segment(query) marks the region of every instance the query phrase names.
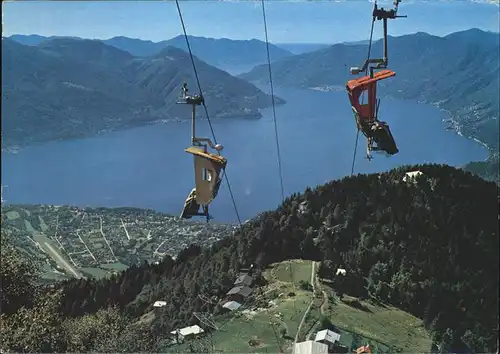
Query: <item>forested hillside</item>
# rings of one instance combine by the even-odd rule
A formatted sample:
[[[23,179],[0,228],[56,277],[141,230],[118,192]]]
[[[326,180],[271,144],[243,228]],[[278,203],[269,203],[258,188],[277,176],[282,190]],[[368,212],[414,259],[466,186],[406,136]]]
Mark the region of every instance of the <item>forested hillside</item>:
[[[491,181],[495,181],[500,183],[500,161],[499,154],[497,153],[491,155],[487,161],[479,161],[471,162],[464,166],[464,169],[481,177],[487,180]]]
[[[231,287],[235,274],[244,266],[255,264],[258,274],[271,263],[293,258],[321,260],[320,276],[332,279],[337,292],[391,304],[422,318],[435,341],[447,350],[461,350],[468,346],[478,352],[494,352],[497,344],[498,302],[497,286],[499,253],[498,230],[498,191],[495,183],[487,182],[467,172],[443,165],[402,166],[386,173],[347,177],[290,197],[275,211],[265,213],[245,224],[242,230],[206,248],[191,246],[180,253],[175,261],[168,256],[158,265],[133,266],[121,274],[101,281],[80,279],[60,283],[62,302],[59,308],[63,317],[83,316],[117,304],[127,315],[137,318],[151,309],[154,301],[163,299],[167,303],[153,324],[151,335],[159,336],[177,327],[196,323],[192,311],[207,311],[218,315],[222,307],[208,304],[197,296],[202,293],[209,297],[221,296]],[[424,174],[412,182],[401,181],[407,171],[419,169]],[[348,270],[344,282],[339,282],[333,275],[338,266]]]

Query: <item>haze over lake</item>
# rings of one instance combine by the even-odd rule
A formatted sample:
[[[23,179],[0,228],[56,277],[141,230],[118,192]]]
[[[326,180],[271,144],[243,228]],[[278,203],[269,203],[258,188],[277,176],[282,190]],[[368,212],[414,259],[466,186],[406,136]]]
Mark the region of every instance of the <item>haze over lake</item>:
[[[192,156],[183,150],[190,145],[190,121],[161,123],[77,140],[52,142],[26,148],[17,153],[2,153],[2,184],[8,185],[3,194],[8,203],[69,204],[79,206],[127,206],[153,209],[179,216],[186,196],[194,186],[193,163]],[[301,192],[308,186],[312,187],[350,174],[356,135],[356,129],[346,92],[322,92],[276,87],[275,94],[286,100],[287,104],[276,107],[277,114],[285,193]],[[447,114],[431,106],[414,102],[381,98],[380,119],[388,122],[401,152],[391,157],[375,153],[372,162],[365,160],[366,140],[360,135],[354,173],[366,173],[384,171],[403,164],[438,163],[460,166],[474,160],[487,159],[487,150],[477,143],[445,129],[447,125],[441,121],[448,118]],[[275,208],[281,201],[272,107],[262,111],[264,117],[259,120],[234,119],[213,121],[216,138],[225,148],[223,153],[228,159],[227,171],[242,221],[248,219],[263,211]],[[217,198],[212,204],[210,210],[217,222],[234,222],[236,217],[225,180]],[[198,136],[211,136],[206,121],[198,123]],[[190,109],[186,107],[186,117],[190,116]],[[259,85],[264,91],[269,92],[267,87]]]

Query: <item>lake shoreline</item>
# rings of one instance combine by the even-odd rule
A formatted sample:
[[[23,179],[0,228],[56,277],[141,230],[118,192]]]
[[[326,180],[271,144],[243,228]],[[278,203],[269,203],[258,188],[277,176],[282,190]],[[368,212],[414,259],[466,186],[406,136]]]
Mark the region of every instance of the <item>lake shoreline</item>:
[[[100,135],[83,139],[38,144],[15,154],[2,154],[2,182],[9,186],[7,200],[12,203],[118,207],[125,205],[155,210],[172,215],[179,215],[186,199],[194,184],[192,157],[184,152],[190,140],[190,119],[170,119],[140,127],[111,132],[100,131]],[[320,185],[349,176],[352,166],[352,147],[355,135],[351,110],[344,92],[326,93],[290,88],[276,88],[276,94],[285,98],[289,103],[275,108],[278,117],[285,194],[300,193],[306,188]],[[276,208],[281,202],[280,186],[277,166],[273,108],[261,109],[263,117],[257,120],[243,119],[212,119],[216,136],[224,141],[224,155],[228,160],[230,180],[241,220],[247,220],[264,211]],[[401,153],[389,158],[382,157],[369,161],[359,157],[356,162],[356,173],[365,174],[380,173],[402,165],[427,164],[445,164],[459,168],[471,161],[484,160],[488,154],[487,150],[476,142],[445,131],[442,120],[444,115],[432,106],[397,99],[386,105],[384,114],[392,124],[392,129],[398,138]],[[233,223],[236,219],[228,188],[223,182],[216,201],[211,205],[211,213],[220,223]],[[199,134],[210,138],[210,130],[205,118],[199,125]]]
[[[134,124],[116,128],[103,129],[93,134],[63,138],[59,138],[42,141],[35,141],[22,144],[17,144],[1,147],[1,153],[16,154],[27,148],[53,142],[77,140],[99,136],[112,132],[127,130],[151,125],[171,123],[189,122],[190,119],[175,117],[170,118],[162,118],[154,120],[146,121],[140,124]],[[488,150],[488,157],[484,161],[488,161],[495,152],[492,147],[472,135],[465,135],[461,125],[454,116],[451,111],[445,109],[440,106],[441,102],[432,102],[424,100],[410,99],[404,99],[389,95],[384,95],[385,98],[400,100],[406,100],[432,106],[445,113],[448,117],[442,120],[443,123],[449,123],[448,127],[444,127],[445,130],[453,131],[458,135],[473,141],[479,144]],[[212,116],[212,120],[222,121],[232,119],[259,120],[263,117],[261,108],[244,115],[234,115],[230,116],[225,114],[221,114]],[[301,88],[309,91],[328,92],[340,92],[345,91],[345,87],[341,85],[322,85]],[[287,104],[286,99],[283,103],[277,103],[278,106]],[[197,119],[204,121],[206,118],[201,117]],[[287,87],[278,85],[278,87],[282,87],[286,89]]]
[[[441,107],[441,102],[433,102],[425,100],[409,99],[404,99],[400,98],[390,95],[383,96],[386,98],[398,100],[407,100],[415,102],[432,106],[438,109],[443,112],[449,117],[441,120],[445,123],[450,123],[450,127],[444,127],[445,130],[450,130],[454,132],[458,135],[467,139],[472,140],[479,144],[488,150],[488,156],[483,162],[487,162],[495,152],[492,147],[472,135],[468,135],[464,134],[463,130],[463,126],[458,122],[456,118],[450,110],[445,109]],[[345,87],[338,85],[327,85],[325,86],[319,86],[307,87],[308,90],[324,92],[340,92],[345,91]]]
[[[164,118],[148,121],[144,121],[144,123],[114,128],[102,129],[92,134],[87,134],[76,136],[72,136],[64,138],[58,138],[40,141],[33,141],[22,144],[14,144],[0,147],[1,153],[16,154],[27,148],[38,146],[49,143],[78,140],[101,136],[109,133],[135,129],[152,125],[174,123],[190,123],[191,119],[185,118],[174,117],[170,118]],[[238,120],[254,120],[256,121],[262,118],[261,108],[254,113],[240,116],[236,115],[229,116],[219,115],[211,116],[211,121]],[[204,117],[197,117],[197,120],[205,121],[208,119]]]

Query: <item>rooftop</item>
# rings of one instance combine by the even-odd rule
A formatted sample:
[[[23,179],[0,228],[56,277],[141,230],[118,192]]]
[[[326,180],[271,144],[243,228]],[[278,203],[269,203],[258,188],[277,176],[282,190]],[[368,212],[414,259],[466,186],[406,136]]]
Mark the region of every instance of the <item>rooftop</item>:
[[[223,308],[226,308],[232,311],[237,309],[242,306],[241,304],[235,301],[228,301],[230,302],[226,302],[223,306]]]
[[[194,325],[192,326],[186,327],[184,328],[175,330],[170,332],[171,334],[175,335],[177,331],[178,332],[183,336],[186,336],[192,334],[199,334],[204,332],[204,330],[200,327],[198,325]]]
[[[320,331],[316,334],[315,341],[321,341],[325,340],[331,343],[334,343],[340,339],[340,334],[327,329]]]
[[[415,178],[423,174],[424,173],[418,170],[416,171],[412,171],[405,173],[405,177],[404,175],[403,180],[405,183],[407,180]]]
[[[253,280],[253,278],[247,274],[241,274],[236,280],[234,283],[235,285],[239,284],[243,284],[244,285],[249,286],[252,284]]]
[[[245,286],[235,286],[237,287],[233,287],[226,295],[239,294],[243,296],[246,297],[250,295],[253,289],[249,287]]]

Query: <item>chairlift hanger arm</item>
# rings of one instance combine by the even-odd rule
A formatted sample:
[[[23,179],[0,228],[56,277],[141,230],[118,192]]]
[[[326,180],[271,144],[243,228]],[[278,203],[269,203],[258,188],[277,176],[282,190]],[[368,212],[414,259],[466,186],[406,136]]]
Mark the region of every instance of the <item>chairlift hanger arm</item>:
[[[362,68],[355,67],[351,68],[351,74],[355,75],[360,73],[366,71],[369,64],[376,64],[376,67],[370,68],[372,73],[373,69],[384,69],[388,66],[387,23],[388,19],[402,18],[406,18],[406,15],[403,16],[397,15],[398,6],[401,0],[395,0],[394,2],[395,8],[390,10],[386,10],[383,8],[378,8],[376,1],[372,15],[374,20],[383,20],[383,59],[367,59],[362,67]]]
[[[202,105],[204,103],[204,99],[202,95],[201,94],[199,95],[186,95],[180,98],[176,103],[179,104],[190,104],[194,106],[198,105]]]
[[[200,143],[206,143],[213,149],[217,151],[221,151],[223,148],[223,146],[219,144],[213,144],[213,143],[210,138],[201,138],[193,137],[192,142],[193,140],[193,144]]]
[[[386,59],[367,59],[364,64],[361,68],[357,67],[351,67],[350,70],[351,74],[354,75],[358,74],[362,72],[365,72],[369,64],[377,64],[376,68],[378,68],[385,64],[386,63]]]

